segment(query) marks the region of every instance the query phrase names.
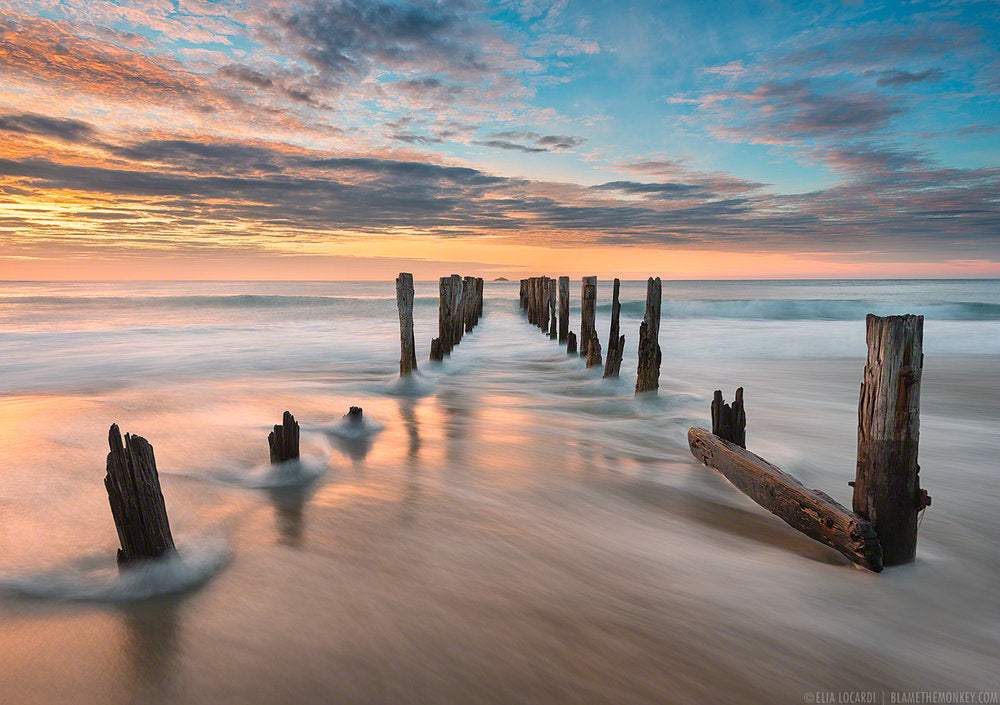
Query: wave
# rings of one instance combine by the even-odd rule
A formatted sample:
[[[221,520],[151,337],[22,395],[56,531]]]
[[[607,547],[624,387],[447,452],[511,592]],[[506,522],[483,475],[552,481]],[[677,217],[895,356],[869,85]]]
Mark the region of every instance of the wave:
[[[986,320],[1000,320],[1000,304],[983,302],[951,302],[916,304],[851,300],[759,299],[724,300],[663,300],[660,313],[664,318],[766,320],[863,320],[868,313],[885,316],[906,313],[925,315],[926,319],[963,321]],[[642,319],[645,309],[645,302],[631,301],[622,303],[622,316]],[[610,316],[610,303],[597,308],[603,313]]]
[[[307,486],[312,483],[325,473],[327,469],[327,461],[311,458],[303,457],[295,460],[289,460],[278,464],[258,467],[247,473],[226,473],[215,476],[213,479],[224,484],[251,489],[270,489]]]
[[[177,552],[166,558],[139,563],[120,573],[116,567],[87,570],[79,568],[70,568],[41,574],[4,577],[0,578],[0,590],[12,596],[59,601],[108,602],[129,602],[188,591],[205,583],[223,567],[229,558],[229,546],[220,538],[204,538],[178,546]]]

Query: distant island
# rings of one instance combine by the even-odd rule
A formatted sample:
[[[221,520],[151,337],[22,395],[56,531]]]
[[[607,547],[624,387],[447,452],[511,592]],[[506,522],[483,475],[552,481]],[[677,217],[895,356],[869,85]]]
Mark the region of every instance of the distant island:
[[[503,277],[499,277],[495,279],[492,281],[501,282],[505,282],[509,281],[507,278]]]

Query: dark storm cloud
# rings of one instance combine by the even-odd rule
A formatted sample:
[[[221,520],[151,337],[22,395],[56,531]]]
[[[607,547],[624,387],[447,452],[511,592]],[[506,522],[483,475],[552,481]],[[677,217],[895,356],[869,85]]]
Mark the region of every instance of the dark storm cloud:
[[[28,134],[59,139],[66,142],[77,143],[91,141],[96,135],[96,130],[88,123],[73,119],[51,117],[32,113],[22,113],[18,114],[0,114],[0,131]]]

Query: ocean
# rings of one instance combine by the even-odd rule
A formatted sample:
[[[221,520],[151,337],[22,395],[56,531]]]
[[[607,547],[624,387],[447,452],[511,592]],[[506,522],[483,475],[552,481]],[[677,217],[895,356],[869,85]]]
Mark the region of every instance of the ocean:
[[[407,383],[398,380],[399,333],[394,282],[0,282],[0,704],[137,703],[732,703],[823,702],[824,693],[874,693],[874,703],[908,691],[998,691],[1000,642],[1000,432],[1000,280],[777,281],[664,281],[660,343],[663,354],[659,395],[635,399],[636,343],[646,282],[622,282],[622,332],[627,338],[621,379],[606,380],[526,321],[518,307],[518,282],[486,282],[484,318],[443,363],[428,363],[429,340],[437,334],[437,282],[417,282],[414,314],[419,373]],[[864,315],[925,314],[920,443],[921,482],[934,500],[921,519],[916,563],[872,575],[786,526],[691,458],[685,438],[690,425],[708,426],[711,393],[745,387],[748,448],[849,507],[855,467],[858,395],[866,353]],[[120,577],[114,563],[117,540],[103,484],[108,427],[113,423],[153,444],[179,559]],[[269,471],[267,433],[287,408],[302,424],[302,467],[292,475]],[[598,283],[597,328],[606,351],[612,283]],[[340,421],[351,405],[364,407],[365,433],[350,432]],[[571,330],[580,331],[580,281],[572,282]]]

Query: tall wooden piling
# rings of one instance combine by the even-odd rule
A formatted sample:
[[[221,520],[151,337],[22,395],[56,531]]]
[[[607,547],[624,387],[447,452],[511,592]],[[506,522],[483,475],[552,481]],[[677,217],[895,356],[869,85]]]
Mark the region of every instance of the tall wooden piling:
[[[461,315],[464,289],[462,276],[457,274],[451,274],[451,300],[449,310],[449,323],[450,339],[448,353],[450,353],[453,348],[460,343],[464,333],[464,326]]]
[[[620,279],[615,278],[613,282],[613,288],[611,316],[606,362],[604,374],[605,378],[619,376],[624,344],[624,336],[620,335]]]
[[[528,279],[521,279],[520,282],[519,296],[520,306],[522,311],[527,311],[527,299],[526,292]]]
[[[413,313],[414,293],[413,278],[411,273],[400,273],[396,280],[396,290],[397,304],[400,326],[401,355],[400,360],[400,376],[405,377],[414,371],[417,367],[413,325]]]
[[[658,343],[661,303],[661,279],[657,278],[648,278],[645,315],[640,327],[638,354],[638,370],[636,384],[636,394],[657,390],[659,385],[659,376],[661,360],[661,350]]]
[[[476,295],[476,300],[477,304],[476,309],[476,324],[480,320],[483,314],[484,302],[484,280],[481,276],[475,279]]]
[[[582,277],[581,310],[581,326],[580,339],[581,345],[580,356],[586,356],[589,348],[589,342],[595,331],[595,310],[597,294],[597,276],[592,276]]]
[[[543,332],[548,333],[549,325],[549,300],[548,293],[550,278],[546,276],[540,278],[538,291],[539,301],[539,317],[537,325]]]
[[[451,299],[451,289],[452,281],[450,277],[439,277],[439,329],[438,342],[439,352],[442,356],[450,351],[448,343],[450,337],[449,316],[449,311]],[[440,358],[434,358],[434,346],[432,341],[432,359],[442,359]]]
[[[713,401],[711,405],[712,433],[727,441],[735,444],[742,448],[746,448],[746,417],[743,402],[743,388],[739,387],[736,391],[734,400],[731,405],[725,403],[721,389],[715,391]]]
[[[476,287],[475,278],[471,276],[465,276],[463,282],[463,293],[461,307],[461,316],[464,327],[464,332],[468,333],[472,331],[475,325],[476,307],[475,294],[476,296]]]
[[[548,331],[550,339],[557,339],[557,326],[556,299],[557,281],[553,279],[548,279],[547,286],[547,310],[549,314],[549,320]]]
[[[117,564],[122,568],[140,560],[158,558],[175,549],[160,485],[152,446],[142,437],[126,434],[123,441],[117,424],[112,424],[109,431],[110,452],[107,456],[105,486],[121,547],[117,552]]]
[[[286,410],[283,415],[282,424],[274,426],[268,437],[271,464],[276,464],[299,458],[299,425],[290,412]]]
[[[559,311],[558,318],[558,342],[561,344],[567,342],[569,331],[569,276],[560,276],[558,280]]]
[[[860,394],[859,411],[857,470],[854,484],[853,507],[855,512],[872,523],[882,545],[884,565],[896,565],[911,562],[915,557],[918,513],[930,504],[930,497],[919,486],[918,446],[919,426],[919,398],[923,359],[922,348],[923,316],[912,315],[880,317],[869,314],[866,319],[868,355]]]

